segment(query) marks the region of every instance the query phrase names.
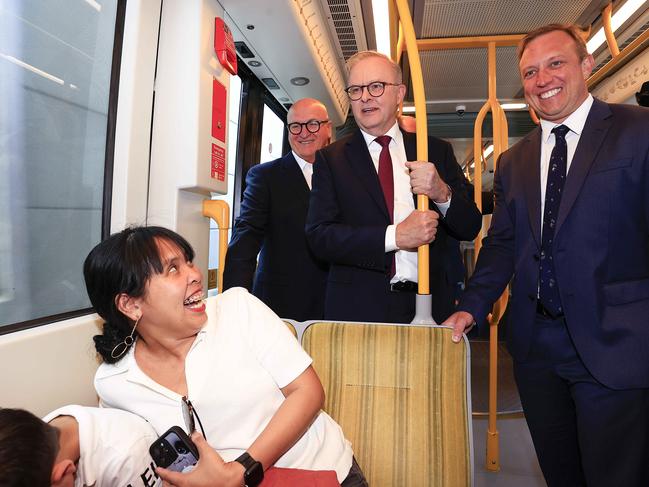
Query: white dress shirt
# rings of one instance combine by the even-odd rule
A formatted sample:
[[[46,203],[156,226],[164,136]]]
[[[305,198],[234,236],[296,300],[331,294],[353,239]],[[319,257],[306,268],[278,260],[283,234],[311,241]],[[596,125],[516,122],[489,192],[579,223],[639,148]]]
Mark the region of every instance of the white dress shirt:
[[[396,121],[393,126],[384,134],[391,137],[389,147],[392,163],[394,186],[394,206],[393,223],[387,227],[385,237],[385,253],[396,250],[395,256],[395,274],[391,280],[391,283],[402,281],[418,282],[417,255],[417,250],[397,250],[396,239],[396,226],[408,217],[415,207],[410,181],[409,170],[406,166],[407,158],[402,133]],[[379,159],[382,146],[376,141],[376,137],[361,130],[376,171],[378,172]],[[450,201],[441,204],[435,203],[444,217],[450,205]]]
[[[291,151],[300,168],[306,181],[310,190],[312,187],[313,164],[303,159],[294,152],[296,151]]]
[[[550,121],[542,120],[540,121],[542,133],[540,167],[541,201],[540,224],[542,230],[545,198],[550,157],[555,144],[555,135],[551,132],[556,126],[563,125],[567,126],[570,130],[565,137],[567,146],[566,177],[567,177],[581,134],[593,102],[593,97],[589,94],[585,101],[565,120],[559,124]]]

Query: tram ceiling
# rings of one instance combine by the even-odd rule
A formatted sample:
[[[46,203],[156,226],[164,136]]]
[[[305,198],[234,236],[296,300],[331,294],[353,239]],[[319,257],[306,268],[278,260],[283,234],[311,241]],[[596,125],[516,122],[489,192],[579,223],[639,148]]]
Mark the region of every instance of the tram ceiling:
[[[344,122],[348,111],[348,102],[344,96],[345,76],[344,61],[357,50],[375,47],[372,0],[220,0],[229,15],[236,40],[244,40],[262,66],[250,68],[259,78],[272,77],[280,88],[271,92],[281,103],[288,104],[304,96],[320,98],[326,103],[336,126]],[[523,34],[550,22],[575,23],[597,29],[601,26],[601,12],[610,0],[409,0],[417,39],[429,39]],[[430,125],[441,114],[455,114],[457,105],[465,105],[466,114],[478,112],[487,98],[487,48],[464,48],[427,50],[420,53]],[[497,75],[497,96],[501,102],[520,101],[523,96],[517,67],[516,46],[497,47],[496,69]],[[644,25],[637,17],[649,15],[648,7],[628,20],[616,33],[622,43]],[[595,52],[596,63],[603,64],[608,51],[604,45]],[[290,81],[298,75],[310,78],[310,85],[294,86]],[[407,56],[403,57],[405,83],[409,81]],[[458,125],[471,123],[469,117],[456,117]],[[408,92],[405,104],[412,103],[412,94]],[[298,19],[304,24],[305,29],[295,27]],[[615,0],[615,8],[625,0]]]

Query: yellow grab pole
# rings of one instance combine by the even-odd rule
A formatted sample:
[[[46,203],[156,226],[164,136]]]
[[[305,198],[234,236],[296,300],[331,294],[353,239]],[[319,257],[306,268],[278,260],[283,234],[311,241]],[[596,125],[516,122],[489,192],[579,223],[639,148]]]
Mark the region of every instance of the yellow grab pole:
[[[537,125],[541,122],[540,121],[535,111],[532,107],[528,105],[528,111],[531,118],[533,122]]]
[[[488,100],[479,111],[474,124],[474,200],[479,210],[482,211],[482,175],[481,164],[483,151],[482,144],[482,128],[485,117],[490,108],[490,104]],[[474,240],[474,254],[473,259],[475,264],[482,242],[482,229]]]
[[[428,161],[426,100],[425,99],[423,77],[414,28],[407,0],[395,0],[404,35],[407,50],[413,89],[416,114],[417,154],[417,160]],[[418,248],[418,295],[430,295],[429,272],[429,245],[423,245]],[[424,211],[429,209],[427,195],[417,195],[417,210]]]
[[[490,331],[489,378],[489,407],[487,441],[486,468],[491,471],[499,471],[499,435],[496,422],[497,408],[497,370],[498,348],[498,317],[494,311],[489,322]],[[497,99],[496,81],[496,42],[488,42],[488,65],[489,103],[491,108],[493,125],[493,140],[494,148],[493,155],[494,161],[498,159],[503,150],[503,141],[502,134],[504,113]]]
[[[612,3],[609,3],[602,11],[603,26],[608,47],[611,54],[613,58],[619,55],[620,51],[613,31],[611,23],[612,11]]]
[[[400,63],[403,54],[404,46],[404,37],[403,28],[400,20],[399,19],[398,32],[398,39],[396,45],[396,54],[395,61],[397,64]],[[403,99],[399,106],[399,116],[403,115]]]
[[[223,274],[228,243],[229,217],[229,206],[227,202],[220,200],[204,200],[202,205],[203,215],[212,219],[217,223],[219,230],[219,261],[218,268],[217,291],[222,293],[223,281]]]

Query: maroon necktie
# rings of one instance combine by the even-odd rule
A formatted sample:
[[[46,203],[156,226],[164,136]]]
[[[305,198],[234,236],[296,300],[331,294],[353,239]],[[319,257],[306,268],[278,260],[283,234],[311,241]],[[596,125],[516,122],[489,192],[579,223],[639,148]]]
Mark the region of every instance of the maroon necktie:
[[[378,173],[379,180],[383,193],[390,219],[390,223],[394,223],[393,211],[394,205],[394,181],[393,176],[392,161],[389,149],[389,145],[391,140],[390,136],[385,135],[375,138],[376,141],[382,148],[379,158]],[[394,256],[392,254],[389,277],[392,278],[395,274],[396,269]]]
[[[390,136],[385,135],[375,138],[376,142],[382,147],[379,158],[378,175],[386,204],[390,220],[390,224],[394,222],[393,218],[394,198],[394,183],[393,176],[392,161],[389,149],[389,145],[391,140]]]

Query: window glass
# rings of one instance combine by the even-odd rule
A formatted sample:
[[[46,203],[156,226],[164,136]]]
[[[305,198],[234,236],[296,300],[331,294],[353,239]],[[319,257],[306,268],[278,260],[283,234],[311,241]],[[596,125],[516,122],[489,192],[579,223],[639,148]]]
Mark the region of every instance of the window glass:
[[[284,130],[284,124],[280,118],[275,114],[273,110],[264,104],[264,109],[262,133],[261,151],[260,156],[260,163],[262,163],[274,160],[282,156],[282,149]]]
[[[101,238],[102,206],[109,92],[116,18],[116,1],[74,0],[3,0],[0,4],[0,326],[32,320],[89,307],[82,275],[83,260],[89,251]]]

